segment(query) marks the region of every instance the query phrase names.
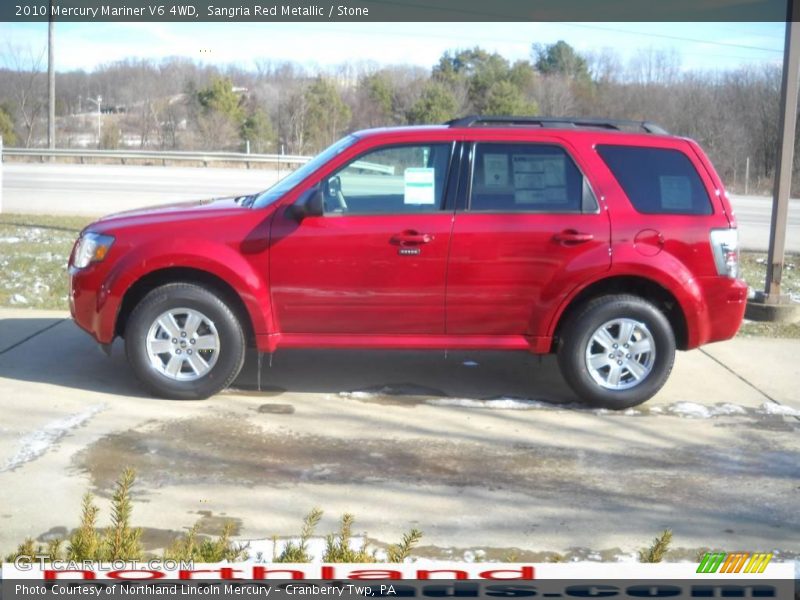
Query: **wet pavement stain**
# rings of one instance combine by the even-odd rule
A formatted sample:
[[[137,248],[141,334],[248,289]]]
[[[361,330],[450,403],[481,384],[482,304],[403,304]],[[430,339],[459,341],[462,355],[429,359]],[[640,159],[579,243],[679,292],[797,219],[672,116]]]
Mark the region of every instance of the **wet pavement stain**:
[[[137,489],[172,485],[220,483],[243,486],[296,484],[302,482],[367,483],[390,480],[417,483],[433,482],[454,486],[503,487],[536,482],[539,488],[554,485],[575,462],[577,453],[572,449],[524,450],[520,451],[475,444],[444,441],[399,442],[395,440],[355,439],[270,433],[236,419],[198,418],[165,423],[159,428],[143,431],[133,430],[112,434],[98,440],[76,455],[75,466],[90,473],[96,493],[109,496],[122,465],[133,467],[137,473]],[[503,469],[487,470],[487,460],[503,464]]]
[[[223,514],[215,515],[210,511],[202,510],[195,513],[201,516],[196,523],[198,533],[207,535],[216,536],[220,535],[226,525],[232,526],[231,535],[238,535],[241,533],[242,521],[241,519],[227,516]]]
[[[52,540],[61,539],[65,539],[69,533],[69,530],[64,526],[56,526],[45,532],[37,536],[36,540],[40,542],[47,542]]]
[[[180,485],[206,485],[291,487],[303,484],[379,485],[383,482],[398,482],[408,486],[442,485],[457,488],[524,493],[532,503],[543,502],[567,508],[591,503],[599,510],[636,510],[654,505],[695,506],[698,512],[714,513],[720,504],[735,506],[728,518],[748,518],[763,512],[763,505],[771,498],[786,498],[760,519],[763,527],[785,527],[797,520],[796,512],[786,495],[792,493],[800,474],[800,452],[794,448],[766,447],[758,436],[724,448],[698,444],[671,448],[667,453],[658,447],[617,445],[610,448],[585,449],[536,443],[478,443],[466,437],[462,441],[373,439],[302,435],[283,432],[267,432],[240,419],[204,417],[168,422],[158,427],[114,433],[96,441],[75,457],[75,466],[89,473],[96,493],[109,497],[121,466],[131,466],[137,470],[137,487],[143,495],[149,489]]]

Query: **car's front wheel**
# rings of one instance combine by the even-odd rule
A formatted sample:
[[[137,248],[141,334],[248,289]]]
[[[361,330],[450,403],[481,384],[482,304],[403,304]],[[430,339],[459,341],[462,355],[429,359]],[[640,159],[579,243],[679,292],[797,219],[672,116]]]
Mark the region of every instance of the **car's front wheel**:
[[[559,341],[558,356],[559,366],[566,381],[580,398],[591,405],[614,409],[622,409],[641,404],[659,391],[666,381],[672,369],[676,347],[674,334],[667,318],[656,306],[639,297],[626,295],[611,295],[594,299],[573,314],[566,323]]]
[[[245,354],[245,338],[240,322],[227,304],[206,288],[191,283],[175,283],[158,287],[147,294],[132,311],[125,332],[126,351],[128,359],[136,375],[153,394],[166,398],[186,400],[207,398],[231,384],[241,370]]]

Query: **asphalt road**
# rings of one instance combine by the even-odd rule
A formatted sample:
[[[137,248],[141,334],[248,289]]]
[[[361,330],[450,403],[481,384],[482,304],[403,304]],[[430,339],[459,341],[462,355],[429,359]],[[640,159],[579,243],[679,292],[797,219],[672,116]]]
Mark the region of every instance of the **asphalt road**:
[[[159,167],[17,163],[4,163],[2,210],[8,212],[100,215],[150,205],[220,196],[248,194],[264,189],[274,183],[282,173],[266,170],[229,169],[178,167]],[[742,247],[751,250],[766,250],[768,244],[771,212],[770,198],[753,196],[733,196],[732,200],[739,222]],[[800,200],[791,200],[787,236],[787,250],[800,253]]]
[[[421,553],[426,557],[466,559],[484,556],[489,559],[545,560],[555,552],[597,560],[628,559],[666,527],[674,530],[673,559],[694,560],[703,548],[776,550],[783,556],[800,556],[800,417],[798,352],[800,340],[739,339],[678,355],[670,381],[654,399],[636,409],[617,414],[578,407],[550,357],[539,358],[523,353],[441,352],[281,351],[261,365],[261,391],[257,391],[258,362],[252,355],[234,388],[203,402],[166,401],[147,396],[132,376],[118,342],[109,359],[62,313],[0,308],[0,388],[4,400],[0,425],[0,556],[9,552],[27,536],[42,540],[77,527],[82,494],[89,488],[97,495],[101,526],[107,525],[113,482],[125,465],[137,468],[133,522],[144,529],[145,546],[156,549],[199,520],[205,533],[218,533],[223,518],[234,520],[239,540],[297,535],[302,516],[315,505],[327,511],[319,533],[331,532],[342,512],[356,514],[355,534],[367,533],[376,544],[396,542],[410,526],[424,530]]]

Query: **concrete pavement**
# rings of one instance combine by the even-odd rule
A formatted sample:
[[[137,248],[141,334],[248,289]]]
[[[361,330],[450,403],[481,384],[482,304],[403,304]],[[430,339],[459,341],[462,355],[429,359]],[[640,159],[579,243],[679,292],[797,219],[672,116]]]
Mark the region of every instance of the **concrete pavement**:
[[[235,518],[240,539],[296,534],[303,513],[317,505],[327,512],[320,531],[333,531],[338,514],[354,512],[357,530],[380,542],[394,542],[411,525],[423,529],[427,555],[460,557],[478,548],[497,559],[514,549],[520,560],[533,560],[546,551],[574,551],[610,559],[633,552],[666,527],[674,530],[674,547],[689,559],[701,548],[773,550],[800,555],[800,419],[797,368],[798,340],[739,339],[678,355],[673,375],[662,393],[641,407],[621,414],[579,408],[558,374],[552,357],[476,352],[441,353],[326,351],[281,351],[261,368],[262,390],[256,390],[258,365],[252,356],[234,389],[202,402],[163,401],[145,395],[128,370],[119,342],[108,359],[63,313],[0,309],[0,392],[3,409],[0,432],[0,554],[25,538],[63,532],[77,525],[81,495],[89,488],[99,495],[102,525],[107,523],[111,483],[124,466],[134,466],[139,474],[133,518],[150,547],[158,547],[199,519]]]

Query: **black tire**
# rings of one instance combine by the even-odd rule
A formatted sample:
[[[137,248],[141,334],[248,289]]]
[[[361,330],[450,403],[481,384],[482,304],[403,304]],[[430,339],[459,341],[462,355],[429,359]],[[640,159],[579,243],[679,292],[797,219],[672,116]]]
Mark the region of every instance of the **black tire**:
[[[657,393],[665,383],[673,367],[676,346],[674,333],[667,318],[656,306],[637,296],[625,295],[608,295],[591,300],[568,317],[559,340],[558,353],[559,366],[564,379],[582,401],[593,406],[619,410],[641,404]],[[587,360],[587,348],[593,335],[604,325],[617,319],[630,319],[644,325],[652,338],[655,352],[651,362],[650,371],[638,381],[627,367],[622,367],[623,376],[629,380],[627,389],[609,389],[592,376]],[[605,385],[609,385],[609,370],[594,369],[595,376],[605,380]],[[595,354],[600,354],[598,343],[593,343],[592,350]],[[609,352],[625,352],[623,348],[614,346]],[[628,355],[618,356],[624,361]],[[595,358],[606,360],[604,355]]]
[[[125,343],[127,358],[136,376],[154,395],[169,399],[184,400],[195,400],[208,398],[230,385],[234,381],[242,367],[245,356],[245,336],[238,318],[226,303],[211,291],[198,285],[187,283],[174,283],[161,286],[150,291],[135,307],[128,320],[125,333]],[[167,311],[174,311],[180,309],[195,311],[206,318],[201,333],[210,334],[209,323],[214,327],[219,346],[216,351],[195,350],[195,358],[202,353],[208,360],[209,370],[200,377],[201,368],[191,372],[192,365],[182,363],[181,372],[187,371],[186,377],[197,377],[192,380],[178,381],[159,369],[148,354],[148,335],[156,320]],[[170,353],[162,355],[165,363],[170,361]],[[216,359],[210,358],[216,353]]]

